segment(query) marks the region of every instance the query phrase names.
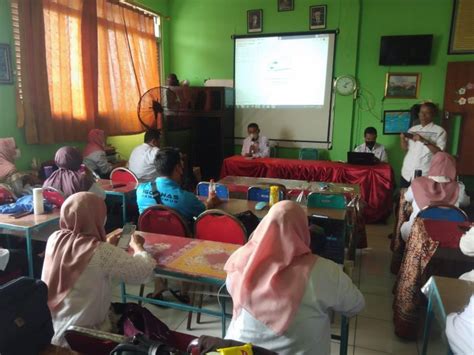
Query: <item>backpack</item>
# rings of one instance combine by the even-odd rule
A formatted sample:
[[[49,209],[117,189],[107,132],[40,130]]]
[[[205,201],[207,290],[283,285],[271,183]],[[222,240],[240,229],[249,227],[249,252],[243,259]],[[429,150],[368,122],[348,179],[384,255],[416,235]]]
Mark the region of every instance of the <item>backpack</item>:
[[[54,334],[53,324],[50,311],[47,304],[48,298],[48,290],[46,284],[42,281],[31,278],[22,277],[0,286],[0,354],[5,355],[14,355],[19,354],[23,355],[36,354],[44,347],[49,345]]]

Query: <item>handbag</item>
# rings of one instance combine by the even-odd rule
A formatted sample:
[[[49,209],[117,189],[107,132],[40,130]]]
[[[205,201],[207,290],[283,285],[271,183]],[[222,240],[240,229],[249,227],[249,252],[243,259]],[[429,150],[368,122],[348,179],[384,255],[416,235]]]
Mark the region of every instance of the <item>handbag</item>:
[[[142,334],[138,334],[130,339],[116,346],[109,355],[163,355],[180,354],[173,349],[159,341],[154,341],[149,339]]]
[[[44,347],[49,345],[54,334],[53,324],[50,311],[47,304],[48,296],[48,290],[46,284],[42,281],[31,278],[22,277],[0,286],[0,354],[5,355],[23,355],[36,354]]]
[[[247,233],[247,237],[250,239],[251,234],[252,234],[260,222],[259,218],[255,215],[252,211],[248,210],[235,215],[236,218],[243,224],[245,228]]]

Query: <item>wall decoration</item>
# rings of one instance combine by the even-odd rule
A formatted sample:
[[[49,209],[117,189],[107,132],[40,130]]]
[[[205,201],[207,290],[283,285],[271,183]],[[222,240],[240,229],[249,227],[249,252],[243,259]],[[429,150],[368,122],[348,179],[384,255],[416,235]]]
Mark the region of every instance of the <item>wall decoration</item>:
[[[277,7],[279,12],[289,11],[293,11],[294,9],[294,0],[277,0]]]
[[[7,44],[0,44],[0,84],[9,84],[13,83],[13,77],[11,61],[11,57],[10,46]]]
[[[317,5],[315,6],[310,6],[309,11],[309,22],[310,26],[309,26],[311,30],[318,29],[325,29],[326,27],[327,10],[327,6],[325,5]]]
[[[251,10],[247,11],[247,32],[250,33],[257,33],[262,32],[263,28],[263,11],[262,9],[259,9],[255,10]]]
[[[383,134],[397,134],[405,132],[410,128],[412,123],[411,118],[411,114],[410,110],[384,110],[383,125]]]
[[[472,15],[474,12],[474,1],[470,0],[453,0],[453,11],[448,52],[450,54],[474,54],[474,29]]]
[[[418,97],[418,93],[421,74],[417,73],[387,73],[386,77],[385,90],[385,98],[412,98],[414,99]]]

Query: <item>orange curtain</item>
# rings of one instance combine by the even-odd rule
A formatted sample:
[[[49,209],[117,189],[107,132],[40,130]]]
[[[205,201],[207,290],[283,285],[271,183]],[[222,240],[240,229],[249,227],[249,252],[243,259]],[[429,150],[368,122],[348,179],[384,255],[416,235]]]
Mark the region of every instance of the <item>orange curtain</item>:
[[[141,94],[151,87],[159,86],[159,74],[153,18],[134,10],[106,0],[41,0],[37,1],[20,1],[24,9],[19,8],[19,16],[34,26],[21,23],[22,45],[28,42],[27,48],[35,47],[23,53],[32,65],[24,65],[29,68],[24,81],[28,81],[24,96],[24,114],[25,130],[28,143],[48,143],[80,140],[84,140],[89,130],[94,127],[104,129],[108,135],[130,134],[144,131],[137,117],[137,105]],[[32,103],[39,94],[41,98]],[[28,80],[31,74],[34,81]]]
[[[127,8],[122,5],[103,0],[97,0],[98,36],[98,127],[113,135],[131,133],[137,133],[143,130],[137,116],[137,105],[142,94],[152,87],[159,86],[159,75],[156,39],[154,33],[154,21],[152,17]]]

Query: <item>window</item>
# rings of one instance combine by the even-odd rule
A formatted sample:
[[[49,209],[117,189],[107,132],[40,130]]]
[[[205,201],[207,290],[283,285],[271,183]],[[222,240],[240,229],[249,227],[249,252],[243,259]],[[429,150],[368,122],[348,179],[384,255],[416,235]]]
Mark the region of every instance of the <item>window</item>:
[[[11,1],[12,24],[13,26],[13,43],[14,41],[13,49],[15,56],[16,63],[15,68],[15,72],[17,88],[17,92],[19,100],[23,100],[22,77],[21,53],[20,30],[19,20],[18,13],[18,5],[17,1]]]

